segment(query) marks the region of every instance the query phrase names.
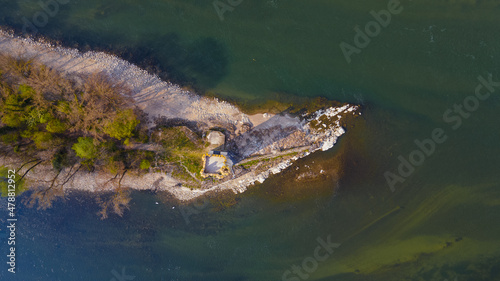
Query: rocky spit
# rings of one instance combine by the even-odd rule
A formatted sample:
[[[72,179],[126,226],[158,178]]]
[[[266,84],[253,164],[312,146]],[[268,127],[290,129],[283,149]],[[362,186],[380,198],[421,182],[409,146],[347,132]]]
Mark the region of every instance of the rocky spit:
[[[275,115],[269,118],[258,118],[262,123],[252,123],[253,118],[240,111],[236,106],[216,98],[202,97],[177,85],[163,81],[159,77],[150,74],[136,66],[115,56],[99,52],[90,52],[82,53],[75,49],[64,48],[31,39],[16,37],[0,30],[0,52],[13,56],[34,59],[69,76],[99,72],[104,72],[119,83],[123,83],[132,90],[132,97],[138,107],[148,114],[152,125],[157,118],[184,120],[194,122],[204,129],[214,126],[222,126],[231,130],[231,138],[227,145],[239,160],[264,156],[275,157],[279,161],[274,161],[264,169],[254,169],[212,185],[203,189],[190,189],[166,173],[154,172],[140,175],[128,173],[121,179],[120,186],[138,190],[147,190],[168,191],[181,201],[188,201],[210,192],[230,190],[236,193],[244,192],[251,185],[264,182],[270,175],[279,173],[293,164],[293,162],[318,150],[327,150],[333,147],[337,140],[345,132],[339,121],[347,115],[360,115],[358,106],[347,104],[318,111],[307,116],[293,116],[285,114]],[[78,171],[75,175],[70,168],[64,168],[53,183],[67,190],[83,190],[93,192],[114,190],[118,185],[116,179],[110,180],[114,176],[100,172]],[[31,186],[50,185],[56,175],[49,163],[41,163],[29,172],[26,177]],[[0,160],[0,165],[12,168],[22,166],[19,160],[3,156]],[[28,168],[24,167],[19,173],[23,173]],[[291,157],[290,151],[294,152]]]

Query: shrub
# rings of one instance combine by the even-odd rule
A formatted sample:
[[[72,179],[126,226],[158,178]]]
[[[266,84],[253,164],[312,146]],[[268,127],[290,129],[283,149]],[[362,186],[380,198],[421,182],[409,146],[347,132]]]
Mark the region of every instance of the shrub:
[[[68,101],[59,101],[57,104],[56,108],[58,112],[66,114],[71,114],[71,109],[70,105]]]
[[[2,143],[3,142],[7,144],[13,144],[17,143],[17,142],[20,138],[20,136],[18,132],[10,132],[1,136]]]
[[[146,170],[150,168],[151,166],[151,165],[150,161],[149,161],[145,159],[143,159],[140,164],[140,169]]]
[[[47,132],[35,132],[31,138],[35,143],[35,144],[38,149],[46,149],[49,147],[49,143],[53,138],[52,134]]]
[[[69,164],[68,157],[66,149],[62,149],[57,152],[52,160],[52,165],[54,169],[59,171],[60,170],[66,166],[70,165]]]
[[[112,174],[116,174],[120,171],[125,169],[125,166],[123,162],[118,160],[119,159],[115,159],[115,157],[109,157],[104,167],[105,170]]]
[[[159,132],[161,135],[161,137],[157,137],[158,139],[157,141],[162,143],[165,148],[169,150],[196,150],[196,144],[192,142],[188,136],[187,136],[185,131],[183,131],[181,127],[171,127],[169,128],[162,128]]]

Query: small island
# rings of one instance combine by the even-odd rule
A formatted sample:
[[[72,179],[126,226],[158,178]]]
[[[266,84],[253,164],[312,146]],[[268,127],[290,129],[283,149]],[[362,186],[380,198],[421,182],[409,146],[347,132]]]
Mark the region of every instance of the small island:
[[[322,100],[288,108],[278,113],[265,112],[246,114],[235,105],[215,98],[204,97],[165,81],[115,56],[99,52],[82,53],[76,50],[58,47],[48,43],[17,37],[2,31],[0,35],[0,148],[1,152],[0,167],[14,169],[32,192],[30,201],[42,208],[50,207],[54,198],[61,196],[68,190],[81,190],[93,192],[114,192],[113,200],[103,204],[103,217],[110,211],[120,214],[130,199],[127,191],[131,189],[165,191],[182,201],[190,200],[211,192],[230,190],[236,193],[244,192],[251,185],[264,182],[270,175],[281,172],[297,160],[319,150],[325,151],[333,147],[339,137],[345,133],[344,123],[361,114],[359,106]]]

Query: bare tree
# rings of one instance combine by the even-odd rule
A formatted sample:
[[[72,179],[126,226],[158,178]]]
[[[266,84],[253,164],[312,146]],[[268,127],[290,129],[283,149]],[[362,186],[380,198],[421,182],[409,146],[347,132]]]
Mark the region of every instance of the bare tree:
[[[80,169],[83,165],[79,165],[78,168],[74,169],[75,165],[73,165],[66,174],[62,181],[58,183],[57,180],[60,176],[62,172],[62,169],[58,171],[54,177],[50,180],[45,183],[51,185],[45,186],[40,186],[33,188],[33,192],[27,200],[27,206],[30,207],[37,205],[37,208],[44,210],[52,207],[54,201],[59,198],[64,198],[65,194],[64,190],[64,186],[69,182]]]

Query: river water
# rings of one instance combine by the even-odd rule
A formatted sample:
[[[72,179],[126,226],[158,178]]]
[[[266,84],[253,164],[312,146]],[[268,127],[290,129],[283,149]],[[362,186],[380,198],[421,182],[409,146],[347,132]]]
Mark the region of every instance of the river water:
[[[229,10],[217,13],[212,0],[62,0],[44,10],[35,0],[12,1],[1,0],[0,23],[13,28],[19,33],[25,30],[82,50],[105,50],[116,54],[166,78],[205,93],[246,103],[320,96],[364,105],[363,119],[357,122],[331,151],[318,153],[300,161],[290,169],[228,202],[181,206],[172,200],[146,193],[134,193],[130,209],[124,216],[100,220],[97,215],[98,207],[89,195],[73,194],[44,211],[18,204],[17,245],[17,274],[8,273],[6,263],[0,271],[0,280],[166,280],[500,280],[500,220],[499,131],[500,86],[485,86],[484,80],[500,81],[500,37],[498,33],[500,5],[497,1],[409,1],[401,1],[396,13],[369,40],[347,59],[339,46],[343,42],[355,47],[356,28],[364,29],[374,19],[370,12],[388,8],[389,1],[351,1],[247,0],[214,2]],[[303,173],[325,171],[320,177],[304,181],[293,180]],[[335,248],[322,249],[315,257],[316,247],[329,239]],[[2,246],[2,261],[8,253],[6,242]],[[480,97],[474,97],[479,84]],[[2,212],[2,226],[7,215]]]

